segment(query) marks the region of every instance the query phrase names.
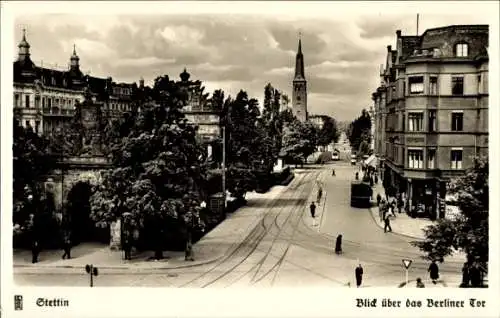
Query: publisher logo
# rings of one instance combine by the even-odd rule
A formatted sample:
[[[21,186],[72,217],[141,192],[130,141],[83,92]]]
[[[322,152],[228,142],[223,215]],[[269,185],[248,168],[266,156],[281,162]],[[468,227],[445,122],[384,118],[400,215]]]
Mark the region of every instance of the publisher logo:
[[[14,308],[16,311],[23,310],[23,296],[21,295],[15,295],[14,298]]]

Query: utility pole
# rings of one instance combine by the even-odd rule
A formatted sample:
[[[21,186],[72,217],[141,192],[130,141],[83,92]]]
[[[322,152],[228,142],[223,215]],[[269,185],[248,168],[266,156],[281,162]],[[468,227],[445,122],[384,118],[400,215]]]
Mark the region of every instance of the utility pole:
[[[226,131],[225,126],[222,127],[223,143],[223,148],[222,167],[222,188],[224,204],[224,210],[226,207]]]
[[[419,15],[417,12],[417,37],[419,34]]]

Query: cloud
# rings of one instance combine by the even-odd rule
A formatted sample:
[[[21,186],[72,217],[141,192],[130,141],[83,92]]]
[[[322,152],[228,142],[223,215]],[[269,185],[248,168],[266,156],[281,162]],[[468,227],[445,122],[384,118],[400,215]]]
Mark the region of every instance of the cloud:
[[[21,41],[21,26],[26,26],[33,60],[66,66],[75,43],[83,71],[90,71],[94,76],[110,77],[119,82],[135,82],[142,76],[150,85],[157,76],[166,74],[175,80],[186,66],[192,80],[202,80],[208,91],[220,88],[234,97],[240,89],[246,90],[250,96],[262,100],[265,85],[269,83],[291,96],[297,46],[300,31],[308,82],[310,112],[335,116],[340,120],[351,120],[372,103],[371,94],[378,84],[379,65],[384,62],[387,44],[395,45],[395,31],[400,28],[404,34],[415,34],[415,15],[359,15],[323,17],[300,17],[284,15],[205,14],[147,15],[105,15],[47,14],[41,15],[20,16],[16,19],[15,42]],[[421,17],[421,30],[428,28],[451,24],[476,23],[478,18],[472,16],[426,15]]]

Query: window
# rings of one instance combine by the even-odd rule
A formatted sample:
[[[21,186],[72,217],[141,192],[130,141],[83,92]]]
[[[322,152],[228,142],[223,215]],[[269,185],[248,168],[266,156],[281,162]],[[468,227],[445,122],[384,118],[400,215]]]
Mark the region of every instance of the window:
[[[47,100],[48,106],[48,108],[51,108],[52,106],[52,98],[49,97]]]
[[[42,108],[45,108],[45,97],[42,97]]]
[[[40,108],[40,96],[35,96],[35,108],[38,108],[36,109]]]
[[[410,150],[410,148],[407,152],[408,156],[408,164],[409,168],[418,169],[422,169],[423,167],[423,151],[421,150]]]
[[[31,96],[27,95],[25,97],[25,106],[26,108],[30,108],[30,97]]]
[[[451,150],[451,169],[455,169],[454,170],[458,169],[462,169],[462,150]]]
[[[429,90],[429,94],[432,95],[437,95],[437,78],[436,76],[432,76],[430,77]]]
[[[408,131],[420,131],[422,130],[423,118],[423,113],[409,113],[408,116],[409,125],[408,126]]]
[[[481,86],[481,76],[480,73],[477,77],[477,81],[478,85],[477,92],[478,94],[482,93]]]
[[[19,107],[20,98],[19,94],[15,94],[14,97],[14,107]]]
[[[436,149],[432,149],[432,148],[427,150],[427,168],[430,169],[434,169],[435,167],[436,153]]]
[[[454,112],[452,113],[451,122],[451,130],[454,131],[463,131],[463,113],[459,112]]]
[[[402,97],[405,97],[406,95],[406,81],[403,81],[403,86]]]
[[[464,91],[464,81],[463,76],[453,76],[452,79],[452,94],[455,95],[463,95]]]
[[[423,93],[424,89],[423,82],[423,76],[414,76],[409,78],[410,90],[410,94],[416,94]]]
[[[406,121],[405,117],[405,114],[403,114],[402,117],[402,122],[401,129],[404,133],[405,129],[405,119]]]
[[[301,99],[301,97],[299,96],[297,96],[297,101],[300,101]]]
[[[459,57],[467,57],[468,55],[468,45],[465,43],[458,43],[460,44],[456,44],[455,50],[456,52],[456,56]]]
[[[428,113],[428,131],[431,132],[435,132],[436,130],[436,110],[429,110]]]
[[[35,123],[35,133],[39,134],[37,133],[39,133],[40,121],[37,120]]]
[[[30,121],[28,120],[25,121],[25,126],[26,128],[30,127]]]

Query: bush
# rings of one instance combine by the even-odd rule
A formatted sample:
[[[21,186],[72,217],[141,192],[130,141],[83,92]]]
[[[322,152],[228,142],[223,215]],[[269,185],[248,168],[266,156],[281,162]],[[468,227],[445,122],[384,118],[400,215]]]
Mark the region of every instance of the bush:
[[[332,153],[328,151],[324,151],[326,152],[322,152],[316,161],[317,164],[322,164],[330,162],[332,159]]]

